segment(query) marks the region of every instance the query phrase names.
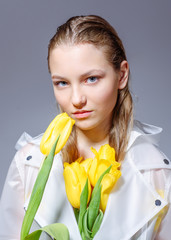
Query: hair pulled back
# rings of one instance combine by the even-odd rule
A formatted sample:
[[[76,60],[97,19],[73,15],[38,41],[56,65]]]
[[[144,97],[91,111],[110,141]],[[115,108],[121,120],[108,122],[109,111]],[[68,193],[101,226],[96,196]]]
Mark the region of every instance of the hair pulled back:
[[[52,38],[49,43],[48,52],[48,67],[50,72],[49,57],[52,50],[57,47],[62,45],[66,45],[91,44],[103,51],[108,61],[113,67],[116,71],[120,69],[120,65],[122,61],[127,60],[124,48],[122,42],[114,28],[103,18],[95,15],[90,15],[86,16],[76,16],[71,18],[62,25],[58,27],[56,33]],[[113,113],[113,120],[111,128],[109,134],[109,142],[110,146],[114,147],[116,152],[116,157],[117,161],[123,161],[125,154],[130,132],[132,125],[133,113],[132,115],[133,109],[132,98],[130,93],[128,83],[124,89],[118,90],[118,96],[116,104]],[[65,146],[62,151],[64,161],[67,161],[71,162],[76,160],[79,156],[76,144],[76,136],[75,129],[74,127],[68,142]]]

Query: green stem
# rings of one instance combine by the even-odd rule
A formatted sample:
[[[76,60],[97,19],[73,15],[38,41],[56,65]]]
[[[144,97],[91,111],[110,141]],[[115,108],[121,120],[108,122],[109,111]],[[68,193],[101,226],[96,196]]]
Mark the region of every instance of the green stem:
[[[24,217],[24,218],[21,231],[21,240],[25,240],[26,236],[28,235],[33,221],[43,196],[44,191],[50,172],[52,166],[55,153],[56,146],[60,136],[59,135],[53,146],[49,154],[45,159],[41,168],[39,172],[35,183],[33,189],[30,199],[29,203],[28,208]]]

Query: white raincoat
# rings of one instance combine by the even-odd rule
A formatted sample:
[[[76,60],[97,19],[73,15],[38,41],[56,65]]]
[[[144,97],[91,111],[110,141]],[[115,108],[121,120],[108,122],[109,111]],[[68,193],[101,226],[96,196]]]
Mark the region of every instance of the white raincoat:
[[[158,137],[162,129],[135,121],[134,127],[130,137],[126,156],[121,168],[122,175],[115,186],[109,197],[108,203],[100,229],[93,240],[154,240],[167,240],[171,239],[171,211],[170,207],[171,197],[171,163],[162,152],[157,148]],[[27,209],[28,204],[31,192],[42,161],[44,158],[39,149],[40,140],[42,135],[32,139],[28,134],[24,133],[17,143],[16,147],[19,151],[16,154],[9,169],[1,199],[0,212],[0,240],[19,240],[21,227],[24,214],[24,208]],[[37,213],[31,231],[46,225],[57,222],[64,223],[69,229],[71,240],[81,240],[78,228],[72,207],[68,201],[65,191],[65,185],[63,177],[63,165],[60,153],[55,156],[53,165],[41,204]],[[42,234],[41,239],[51,239],[48,235]]]

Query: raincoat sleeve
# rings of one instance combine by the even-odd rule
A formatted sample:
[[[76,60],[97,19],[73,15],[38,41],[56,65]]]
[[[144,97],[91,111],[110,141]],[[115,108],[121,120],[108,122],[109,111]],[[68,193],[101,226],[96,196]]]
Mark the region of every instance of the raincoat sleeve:
[[[24,215],[24,207],[23,209],[24,201],[24,185],[22,179],[22,175],[24,167],[18,161],[21,156],[22,152],[17,152],[10,166],[6,179],[0,202],[0,240],[18,240],[20,239],[20,235],[21,227]]]
[[[156,188],[157,189],[159,190],[158,192],[162,197],[168,201],[168,205],[161,211],[158,218],[159,228],[158,233],[155,239],[156,240],[169,240],[171,235],[171,194],[171,170],[169,169],[161,169],[155,172],[154,171],[155,179],[156,179],[154,184]],[[164,190],[161,191],[161,188],[162,189]],[[165,185],[164,183],[165,181]],[[170,161],[169,162],[170,164]]]

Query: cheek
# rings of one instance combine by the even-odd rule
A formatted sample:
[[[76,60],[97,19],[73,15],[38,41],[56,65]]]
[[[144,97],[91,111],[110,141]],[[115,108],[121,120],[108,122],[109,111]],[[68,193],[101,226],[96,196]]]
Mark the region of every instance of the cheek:
[[[62,94],[58,92],[58,94],[54,91],[55,98],[57,103],[59,104],[60,108],[64,111],[66,111],[66,109],[68,105],[68,100],[67,95],[62,93]]]
[[[109,88],[96,92],[94,92],[93,97],[93,98],[95,102],[99,107],[104,107],[102,108],[106,107],[107,109],[111,108],[113,111],[113,109],[115,106],[117,98],[118,92],[119,91],[115,88]]]

